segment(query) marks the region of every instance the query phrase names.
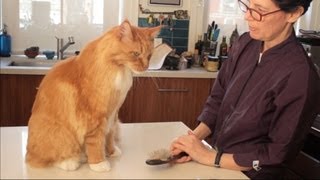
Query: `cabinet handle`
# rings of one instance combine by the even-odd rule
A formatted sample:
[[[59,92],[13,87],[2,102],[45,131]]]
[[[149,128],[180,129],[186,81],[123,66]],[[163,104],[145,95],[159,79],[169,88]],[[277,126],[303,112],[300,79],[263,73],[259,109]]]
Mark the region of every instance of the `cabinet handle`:
[[[158,92],[187,92],[190,90],[185,88],[183,89],[172,89],[160,88],[159,87]]]

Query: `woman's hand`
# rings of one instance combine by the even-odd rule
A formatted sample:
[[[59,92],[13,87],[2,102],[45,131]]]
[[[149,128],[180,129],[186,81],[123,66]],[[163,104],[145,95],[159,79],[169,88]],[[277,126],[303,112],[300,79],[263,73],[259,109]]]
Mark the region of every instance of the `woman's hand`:
[[[183,135],[174,140],[171,145],[171,151],[172,155],[176,155],[180,153],[181,152],[185,152],[189,154],[189,156],[187,156],[183,157],[176,161],[176,162],[180,163],[185,162],[192,160],[199,162],[199,163],[212,166],[216,152],[213,150],[208,149],[202,142],[201,140],[196,137],[192,131],[188,131],[188,135]]]

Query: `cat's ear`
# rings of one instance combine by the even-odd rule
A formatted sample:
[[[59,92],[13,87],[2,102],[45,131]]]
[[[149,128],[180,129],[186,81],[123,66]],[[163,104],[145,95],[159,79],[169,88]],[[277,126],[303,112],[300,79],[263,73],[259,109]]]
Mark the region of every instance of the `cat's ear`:
[[[159,26],[157,26],[149,29],[150,35],[153,39],[154,38],[160,33],[160,30],[164,27],[161,25]]]
[[[119,35],[120,40],[126,42],[131,42],[133,41],[133,37],[132,32],[131,25],[128,20],[126,20],[122,22],[119,28],[120,28]]]

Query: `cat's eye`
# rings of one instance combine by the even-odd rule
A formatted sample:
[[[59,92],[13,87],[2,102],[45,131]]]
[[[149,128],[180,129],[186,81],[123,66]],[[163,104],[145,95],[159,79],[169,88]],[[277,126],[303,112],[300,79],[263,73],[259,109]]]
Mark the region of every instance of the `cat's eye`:
[[[135,51],[133,51],[132,54],[136,57],[140,56],[140,53]]]

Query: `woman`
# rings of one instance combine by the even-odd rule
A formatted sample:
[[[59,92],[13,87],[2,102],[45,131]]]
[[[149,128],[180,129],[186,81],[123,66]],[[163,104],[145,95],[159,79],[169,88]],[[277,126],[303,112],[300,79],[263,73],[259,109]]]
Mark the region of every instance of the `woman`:
[[[240,8],[245,12],[245,18],[248,22],[249,32],[242,35],[232,47],[228,60],[224,62],[203,110],[198,119],[201,124],[193,131],[189,131],[187,135],[183,135],[174,140],[171,145],[172,154],[175,155],[183,151],[189,154],[176,162],[183,162],[193,160],[206,165],[242,171],[250,178],[264,178],[279,177],[282,172],[281,165],[296,156],[299,151],[317,113],[320,112],[319,107],[320,82],[316,70],[295,35],[293,25],[307,10],[312,0],[257,0],[239,1]],[[206,138],[215,150],[208,150],[200,141]]]

